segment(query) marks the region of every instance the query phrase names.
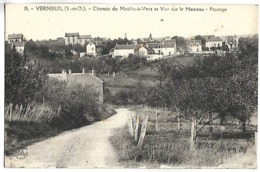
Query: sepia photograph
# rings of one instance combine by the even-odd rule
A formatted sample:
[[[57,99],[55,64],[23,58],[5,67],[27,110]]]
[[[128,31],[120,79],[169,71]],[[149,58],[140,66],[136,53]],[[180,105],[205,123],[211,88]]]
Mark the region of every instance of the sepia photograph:
[[[4,129],[4,168],[58,168],[81,169],[225,169],[257,169],[258,112],[258,4],[207,4],[141,3],[137,4],[121,3],[12,3],[5,2],[4,7]]]

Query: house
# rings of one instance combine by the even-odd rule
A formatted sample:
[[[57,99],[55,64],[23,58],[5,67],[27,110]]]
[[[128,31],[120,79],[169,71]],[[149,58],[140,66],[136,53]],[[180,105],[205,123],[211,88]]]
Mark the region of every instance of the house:
[[[215,48],[222,47],[222,39],[219,37],[212,36],[207,39],[206,40],[205,47],[209,48],[209,50],[212,49],[213,46]]]
[[[124,58],[129,57],[130,54],[134,54],[135,47],[136,46],[132,44],[130,45],[116,45],[114,48],[113,58],[114,57],[122,57]]]
[[[64,70],[63,69],[62,73],[54,74],[48,74],[48,77],[51,78],[56,79],[60,81],[64,81],[66,82],[68,86],[72,86],[76,84],[80,84],[91,87],[98,95],[98,99],[101,104],[104,102],[104,83],[100,78],[96,77],[95,71],[93,69],[91,74],[89,73],[85,73],[85,71],[83,68],[82,73],[72,73],[72,71],[70,69],[68,73]]]
[[[78,42],[78,44],[84,45],[89,41],[91,40],[91,35],[79,35]]]
[[[8,35],[8,43],[11,44],[11,48],[15,48],[16,52],[17,52],[22,55],[23,55],[24,51],[24,49],[25,43],[23,34],[12,34]]]
[[[10,44],[16,42],[23,42],[24,41],[24,37],[23,34],[9,34],[8,37],[8,43]]]
[[[89,41],[86,47],[86,54],[89,55],[96,56],[96,45],[90,41]]]
[[[12,48],[15,48],[16,52],[20,53],[19,54],[23,55],[24,51],[25,42],[13,42],[11,45]]]
[[[155,54],[164,55],[171,55],[176,53],[176,41],[174,40],[170,40],[172,41],[166,41],[159,43],[147,43],[148,47],[152,49],[153,49]]]
[[[230,51],[235,51],[237,49],[238,45],[238,40],[237,36],[227,36],[225,39],[225,43],[224,43],[228,48]]]
[[[151,48],[147,46],[145,45],[147,44],[138,44],[135,46],[134,53],[135,55],[146,56],[151,55],[149,54],[154,54],[154,50]]]
[[[188,52],[192,53],[195,52],[201,52],[202,50],[202,44],[201,40],[197,40],[193,39],[192,40],[188,40],[187,43],[187,48]]]
[[[69,44],[73,45],[78,44],[79,34],[80,33],[65,33],[65,45],[69,45]]]

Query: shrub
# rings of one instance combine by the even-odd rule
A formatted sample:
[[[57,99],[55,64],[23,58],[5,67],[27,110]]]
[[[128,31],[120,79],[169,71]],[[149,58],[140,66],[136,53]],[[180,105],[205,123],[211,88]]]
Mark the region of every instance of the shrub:
[[[57,124],[61,127],[73,128],[82,126],[97,120],[101,118],[100,114],[101,112],[99,108],[98,101],[98,97],[96,93],[90,87],[79,85],[81,84],[68,86],[65,82],[63,82],[53,79],[49,79],[46,86],[47,88],[45,94],[45,99],[50,106],[59,114],[57,118],[53,120],[53,124]]]

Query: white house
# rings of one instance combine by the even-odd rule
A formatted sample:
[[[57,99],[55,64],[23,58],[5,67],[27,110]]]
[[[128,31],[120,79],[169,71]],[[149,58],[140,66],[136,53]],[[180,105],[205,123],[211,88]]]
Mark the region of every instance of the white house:
[[[212,47],[222,47],[222,39],[218,37],[212,36],[213,37],[209,37],[206,41],[205,47],[209,48],[210,49]]]
[[[187,43],[187,47],[188,51],[192,53],[193,52],[201,52],[202,50],[202,45],[201,40],[197,40],[191,39],[193,40],[188,40]]]
[[[86,47],[86,53],[87,55],[91,55],[96,56],[96,45],[90,41],[89,42]]]
[[[8,43],[10,44],[16,42],[23,42],[24,41],[23,38],[24,40],[23,34],[9,34],[8,37]]]
[[[153,49],[155,54],[164,55],[171,55],[176,53],[176,41],[174,40],[170,40],[172,41],[165,41],[161,43],[149,43],[147,44],[149,48],[152,48]]]
[[[135,45],[131,44],[132,45],[116,45],[114,48],[114,49],[113,57],[115,57],[119,56],[124,58],[129,57],[130,54],[134,54],[135,50]]]
[[[67,45],[72,44],[70,45],[78,44],[79,34],[80,33],[65,33],[65,45]]]
[[[23,55],[24,51],[24,48],[25,42],[14,42],[11,44],[12,48],[15,48],[16,52],[17,52],[22,55]]]

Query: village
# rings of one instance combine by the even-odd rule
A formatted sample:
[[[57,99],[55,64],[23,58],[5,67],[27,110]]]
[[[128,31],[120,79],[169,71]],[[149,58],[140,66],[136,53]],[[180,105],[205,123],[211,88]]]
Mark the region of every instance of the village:
[[[61,37],[56,40],[49,40],[53,42],[57,42],[57,44],[72,45],[80,45],[84,47],[84,51],[77,52],[74,50],[70,50],[74,55],[82,58],[97,57],[105,55],[109,55],[113,58],[118,57],[122,58],[126,58],[132,55],[136,55],[144,57],[149,61],[158,60],[156,59],[166,58],[170,56],[175,56],[183,54],[216,54],[220,55],[226,52],[233,52],[237,50],[238,44],[238,36],[228,36],[220,37],[213,35],[198,35],[191,38],[186,39],[183,38],[185,42],[180,45],[176,37],[167,37],[153,38],[151,33],[148,38],[136,39],[137,40],[131,39],[129,44],[118,44],[118,43],[107,52],[103,51],[109,47],[107,47],[108,43],[112,41],[112,40],[108,38],[104,38],[96,37],[94,38],[89,35],[81,35],[78,33],[65,33],[65,35],[62,39]],[[26,41],[23,34],[9,34],[8,37],[8,43],[12,45],[20,54],[24,54],[24,48]],[[126,33],[123,40],[128,40]]]

